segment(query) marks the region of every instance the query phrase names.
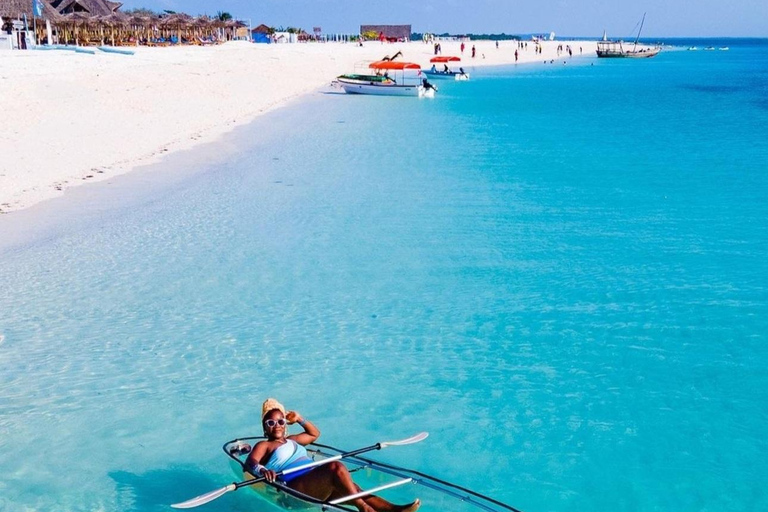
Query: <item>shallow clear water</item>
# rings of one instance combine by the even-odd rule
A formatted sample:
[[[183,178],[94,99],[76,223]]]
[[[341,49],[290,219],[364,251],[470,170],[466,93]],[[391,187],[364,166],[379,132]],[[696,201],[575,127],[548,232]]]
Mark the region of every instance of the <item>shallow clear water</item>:
[[[497,497],[523,510],[757,510],[767,508],[764,427],[767,419],[768,218],[768,43],[728,41],[730,52],[665,52],[650,61],[586,61],[475,71],[469,83],[440,82],[436,100],[319,95],[266,116],[215,144],[169,158],[162,166],[73,192],[38,208],[0,219],[0,510],[157,510],[232,481],[220,444],[238,436],[259,434],[260,401],[274,395],[320,425],[325,443],[349,449],[428,430],[432,436],[421,445],[387,450],[380,458],[440,476]],[[246,493],[234,493],[206,506],[205,510],[255,510],[261,505]]]

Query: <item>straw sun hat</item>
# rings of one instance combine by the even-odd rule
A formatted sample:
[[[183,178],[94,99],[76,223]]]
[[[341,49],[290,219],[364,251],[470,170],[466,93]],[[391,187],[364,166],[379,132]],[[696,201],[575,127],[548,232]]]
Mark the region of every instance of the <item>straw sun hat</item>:
[[[271,411],[276,409],[285,415],[286,412],[284,406],[275,399],[273,398],[269,398],[265,400],[262,406],[262,422],[266,415]]]

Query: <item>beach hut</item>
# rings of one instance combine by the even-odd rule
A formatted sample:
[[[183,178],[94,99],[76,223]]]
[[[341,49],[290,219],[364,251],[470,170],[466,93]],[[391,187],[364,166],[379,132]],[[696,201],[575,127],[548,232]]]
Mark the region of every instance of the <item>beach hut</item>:
[[[360,34],[374,33],[383,40],[391,42],[396,42],[400,41],[405,42],[409,40],[411,36],[411,24],[406,25],[360,25]]]
[[[251,30],[252,40],[256,43],[270,43],[270,36],[273,32],[273,29],[264,24],[259,25]]]
[[[49,23],[54,23],[61,20],[61,16],[46,0],[41,0],[42,14],[38,17],[34,15],[33,8],[31,0],[0,0],[0,49],[25,48],[29,45],[35,44],[39,41],[44,41],[50,34]],[[36,27],[37,34],[32,33]]]
[[[111,14],[117,11],[122,4],[105,0],[55,0],[50,3],[60,14],[79,13],[89,14],[95,16],[103,16]]]

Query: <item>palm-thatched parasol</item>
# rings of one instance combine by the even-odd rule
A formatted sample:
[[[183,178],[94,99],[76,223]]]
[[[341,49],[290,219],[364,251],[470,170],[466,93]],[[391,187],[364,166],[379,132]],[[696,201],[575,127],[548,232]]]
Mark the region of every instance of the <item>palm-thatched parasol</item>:
[[[88,40],[87,29],[94,24],[95,18],[83,12],[74,12],[62,16],[63,19],[57,23],[62,29],[64,42],[68,43],[81,44],[82,40]]]
[[[202,15],[194,19],[192,23],[195,30],[196,36],[208,36],[213,30],[214,26],[214,20],[208,16]]]
[[[95,18],[95,22],[99,27],[100,34],[102,35],[102,39],[104,39],[104,28],[108,28],[112,45],[115,46],[116,32],[119,36],[122,27],[123,28],[127,27],[129,23],[129,16],[122,13],[114,12],[113,13],[96,17]]]
[[[194,20],[190,15],[183,13],[175,13],[161,18],[160,22],[160,26],[170,32],[177,32],[178,42],[182,42],[182,30],[186,30],[193,25]]]

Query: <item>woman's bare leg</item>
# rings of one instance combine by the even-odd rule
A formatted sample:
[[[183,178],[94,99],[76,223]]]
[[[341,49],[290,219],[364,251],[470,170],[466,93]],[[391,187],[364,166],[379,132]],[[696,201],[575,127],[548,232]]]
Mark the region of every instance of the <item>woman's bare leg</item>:
[[[329,500],[342,498],[361,491],[360,487],[355,484],[348,470],[342,463],[337,461],[321,466],[297,478],[291,482],[290,487],[298,491],[322,500]],[[378,496],[368,496],[351,502],[362,512],[413,512],[419,508],[421,502],[417,500],[407,505],[395,505]]]
[[[420,500],[417,499],[413,502],[407,505],[396,505],[380,497],[371,495],[371,496],[364,498],[364,501],[378,512],[415,512],[420,506]]]
[[[360,492],[360,488],[354,483],[346,467],[338,461],[321,466],[297,478],[290,483],[290,487],[300,492],[321,500],[335,499]],[[377,512],[362,499],[350,501],[361,512]]]

